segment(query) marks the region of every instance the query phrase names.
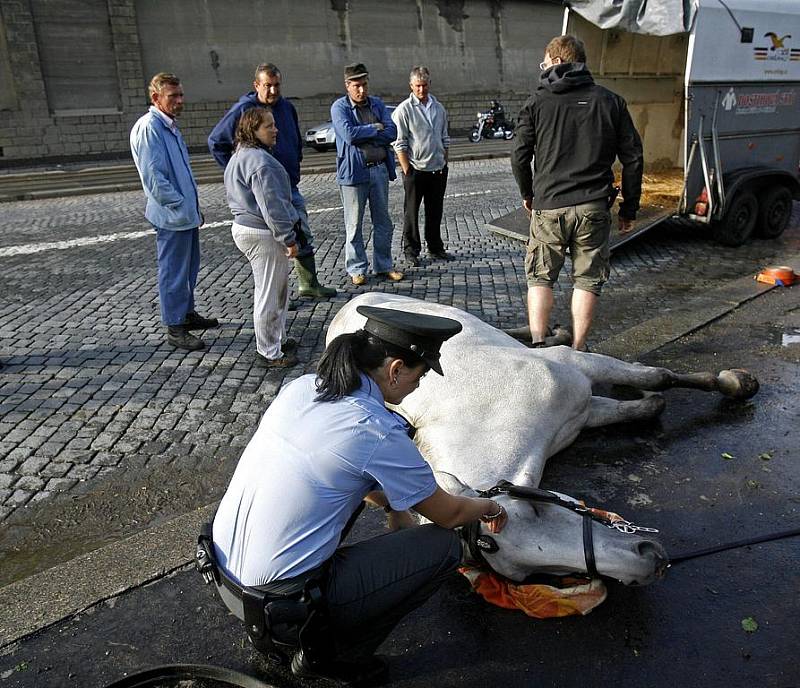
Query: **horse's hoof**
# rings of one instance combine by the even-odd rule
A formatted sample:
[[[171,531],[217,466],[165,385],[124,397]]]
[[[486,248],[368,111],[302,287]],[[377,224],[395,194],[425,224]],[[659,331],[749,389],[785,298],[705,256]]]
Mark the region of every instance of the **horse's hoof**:
[[[744,369],[731,369],[722,371],[718,374],[717,379],[719,390],[723,395],[736,399],[748,399],[754,396],[759,390],[759,382],[754,376]]]
[[[544,339],[546,347],[564,345],[568,346],[571,345],[573,340],[571,331],[567,329],[556,326],[551,334]]]
[[[532,342],[532,337],[530,329],[527,325],[514,328],[509,328],[501,330],[518,341],[528,342]]]
[[[655,418],[662,414],[666,407],[666,402],[663,396],[657,392],[643,392],[642,396],[641,405],[645,418]]]

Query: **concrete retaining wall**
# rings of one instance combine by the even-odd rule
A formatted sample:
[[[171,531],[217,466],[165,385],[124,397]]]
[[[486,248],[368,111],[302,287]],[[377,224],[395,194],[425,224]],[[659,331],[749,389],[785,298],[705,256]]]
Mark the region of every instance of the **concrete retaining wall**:
[[[179,124],[190,147],[201,150],[210,129],[233,101],[250,88],[256,63],[274,61],[284,73],[284,93],[297,107],[303,130],[329,119],[329,104],[343,92],[342,66],[351,61],[364,61],[370,69],[370,92],[393,104],[407,96],[408,71],[413,64],[427,64],[432,72],[433,92],[448,107],[453,131],[466,131],[491,98],[500,98],[510,115],[517,112],[534,82],[545,43],[560,31],[562,12],[560,3],[523,0],[355,0],[229,0],[225,2],[186,0],[93,0],[91,14],[82,0],[0,0],[0,165],[37,159],[126,154],[129,128],[147,107],[146,84],[153,72],[173,71],[182,78],[188,102]],[[63,66],[73,56],[76,64]]]

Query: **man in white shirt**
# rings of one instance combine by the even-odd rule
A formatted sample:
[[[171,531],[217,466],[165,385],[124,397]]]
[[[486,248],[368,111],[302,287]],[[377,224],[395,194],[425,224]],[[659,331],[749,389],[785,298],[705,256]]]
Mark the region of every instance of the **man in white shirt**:
[[[447,125],[447,114],[440,102],[429,93],[431,79],[429,69],[424,66],[414,66],[410,74],[411,95],[397,107],[391,116],[397,127],[397,137],[394,146],[403,174],[405,197],[403,239],[406,260],[413,266],[418,266],[421,249],[421,240],[419,228],[419,211],[421,204],[425,201],[425,218],[424,233],[429,255],[434,259],[448,260],[452,257],[445,251],[440,229],[448,172],[447,160],[450,140]]]

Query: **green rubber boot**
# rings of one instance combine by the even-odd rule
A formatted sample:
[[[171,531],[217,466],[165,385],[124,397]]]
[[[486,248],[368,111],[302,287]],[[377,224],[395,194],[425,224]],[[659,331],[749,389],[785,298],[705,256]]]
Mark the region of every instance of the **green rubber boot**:
[[[295,268],[298,279],[298,293],[300,297],[323,299],[338,295],[336,289],[323,286],[318,281],[314,256],[312,255],[301,257],[295,259]]]

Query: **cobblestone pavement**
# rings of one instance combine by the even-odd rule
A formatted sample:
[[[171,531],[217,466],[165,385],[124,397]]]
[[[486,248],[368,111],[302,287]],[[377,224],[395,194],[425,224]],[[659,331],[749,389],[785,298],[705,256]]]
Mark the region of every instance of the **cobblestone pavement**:
[[[252,320],[252,282],[248,264],[232,243],[223,186],[214,183],[199,188],[207,226],[202,231],[202,264],[197,293],[198,311],[220,317],[223,327],[203,334],[208,349],[194,354],[176,350],[165,343],[157,305],[154,235],[142,217],[143,194],[134,192],[4,204],[0,234],[0,357],[5,365],[0,374],[0,521],[25,525],[27,508],[63,493],[83,492],[119,470],[162,469],[177,467],[191,471],[206,461],[229,462],[230,468],[283,381],[313,370],[323,347],[326,324],[349,297],[363,290],[350,285],[344,272],[342,211],[334,174],[308,175],[301,184],[311,215],[322,282],[340,288],[340,296],[324,302],[305,301],[289,317],[289,335],[299,340],[301,365],[289,371],[265,371],[255,365]],[[445,208],[445,235],[455,261],[427,263],[407,272],[407,279],[397,284],[369,281],[367,288],[432,300],[462,308],[501,328],[523,324],[525,287],[522,244],[487,232],[484,223],[516,208],[518,200],[507,159],[453,163]],[[597,341],[672,307],[720,281],[746,275],[800,247],[800,220],[796,211],[791,228],[779,240],[754,242],[736,250],[717,247],[699,229],[667,224],[624,247],[614,256],[611,280],[604,293],[593,338]],[[390,207],[396,223],[394,253],[400,257],[401,184],[391,184]],[[556,318],[566,324],[569,281],[564,275],[556,290]]]

